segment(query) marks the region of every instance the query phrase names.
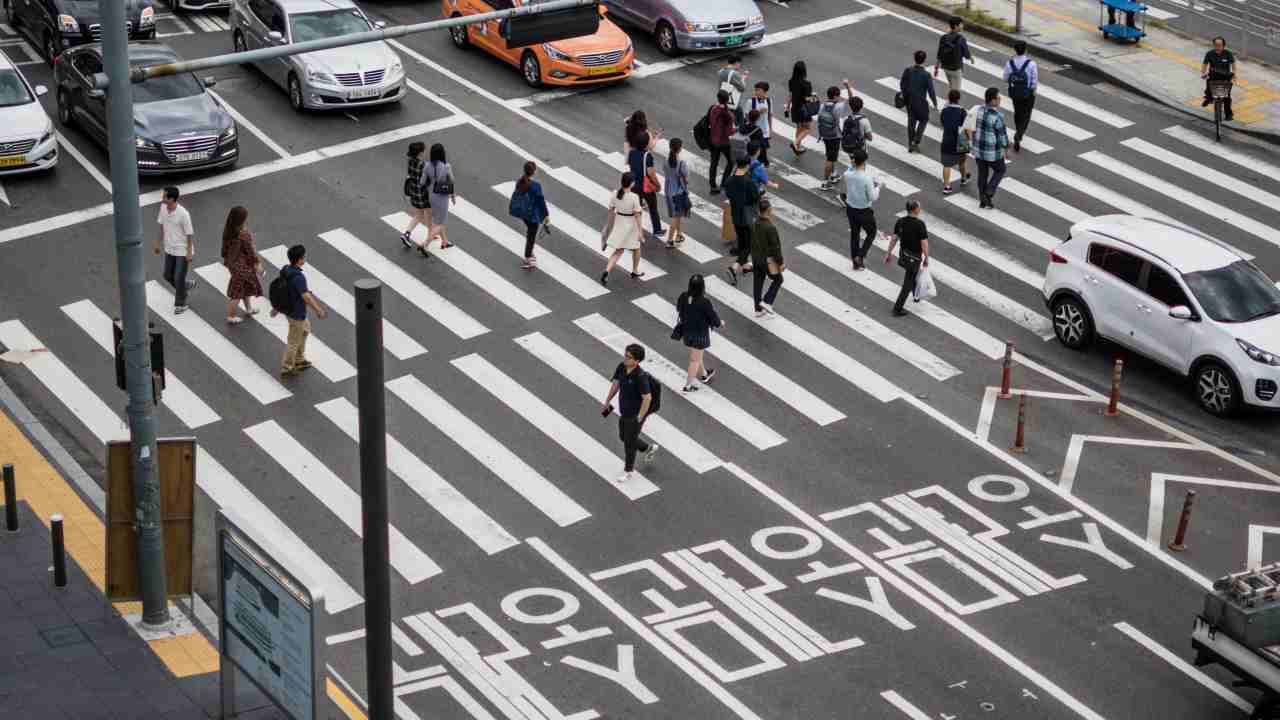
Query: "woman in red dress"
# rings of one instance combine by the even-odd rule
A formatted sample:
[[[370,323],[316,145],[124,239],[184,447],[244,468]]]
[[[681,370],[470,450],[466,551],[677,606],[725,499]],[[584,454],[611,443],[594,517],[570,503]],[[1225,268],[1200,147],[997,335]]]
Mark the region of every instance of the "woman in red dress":
[[[243,303],[245,315],[253,315],[259,313],[257,309],[252,308],[251,298],[263,295],[260,277],[262,270],[262,262],[258,256],[252,236],[247,227],[247,210],[239,205],[230,210],[224,227],[222,249],[222,259],[229,272],[230,277],[226,293],[228,298],[227,323],[237,324],[243,321],[236,308],[237,303]]]

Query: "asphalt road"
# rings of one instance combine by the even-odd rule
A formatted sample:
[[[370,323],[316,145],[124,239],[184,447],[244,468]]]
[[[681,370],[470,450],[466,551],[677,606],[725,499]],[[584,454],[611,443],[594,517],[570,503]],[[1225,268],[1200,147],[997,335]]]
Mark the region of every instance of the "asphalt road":
[[[773,40],[746,57],[752,77],[783,87],[792,62],[805,58],[817,86],[848,77],[871,105],[873,166],[894,181],[877,206],[884,227],[909,192],[926,206],[941,297],[900,321],[887,312],[900,276],[873,251],[869,273],[849,273],[844,215],[816,185],[822,159],[775,144],[788,272],[774,320],[751,318],[749,295],[725,283],[716,226],[695,215],[683,252],[646,245],[649,275],[638,283],[615,271],[606,292],[596,284],[603,190],[616,182],[623,116],[640,107],[670,136],[686,136],[714,89],[712,58],[663,59],[647,38],[636,37],[643,77],[585,94],[531,91],[511,67],[453,48],[444,34],[407,38],[399,48],[416,89],[401,106],[361,113],[295,116],[281,91],[247,68],[219,70],[216,92],[242,115],[242,160],[235,172],[180,178],[197,229],[196,286],[186,315],[174,317],[155,262],[155,316],[173,376],[159,420],[162,435],[196,435],[202,448],[199,482],[212,497],[261,521],[261,533],[326,588],[330,673],[364,694],[353,319],[340,293],[370,274],[385,282],[394,605],[400,717],[1015,718],[1237,718],[1245,705],[1218,670],[1189,671],[1188,629],[1209,579],[1277,555],[1276,417],[1218,421],[1196,410],[1181,381],[1146,361],[1127,357],[1122,417],[1100,415],[1115,347],[1072,353],[1051,340],[1038,285],[1048,242],[1064,237],[1072,218],[1147,207],[1232,242],[1280,277],[1276,206],[1243,197],[1247,187],[1278,194],[1273,157],[1233,140],[1226,160],[1204,151],[1207,140],[1175,114],[1042,70],[1041,82],[1064,96],[1041,99],[1031,137],[1050,147],[1018,156],[994,214],[977,214],[973,197],[943,199],[932,171],[938,141],[908,157],[889,87],[914,49],[937,45],[932,26],[893,10],[826,0],[764,6]],[[9,206],[0,210],[0,346],[48,349],[0,371],[92,458],[125,430],[111,362],[101,339],[118,304],[104,155],[76,130],[62,130],[77,152],[49,176],[3,181]],[[650,370],[662,379],[682,374],[683,348],[668,339],[671,303],[693,272],[703,272],[727,327],[713,342],[714,387],[689,398],[667,386],[660,420],[647,428],[664,448],[640,479],[620,488],[616,423],[599,416],[600,389],[630,338],[650,348]],[[338,312],[314,323],[311,373],[278,383],[279,337],[257,322],[226,326],[216,246],[227,208],[245,204],[258,245],[274,265],[283,245],[306,243],[313,290]],[[405,145],[416,138],[446,144],[461,198],[449,228],[457,247],[426,261],[397,242]],[[518,269],[521,236],[506,214],[506,185],[532,156],[554,210],[535,274]],[[160,20],[166,39],[188,58],[229,50],[228,33],[188,16]],[[1013,382],[1028,398],[1028,452],[1011,454],[1016,405],[994,399],[1005,339],[1019,349]],[[1188,486],[1201,493],[1186,553],[1164,551]],[[399,23],[431,16],[436,3],[370,3],[369,12]],[[1224,186],[1186,171],[1190,159],[1236,178]],[[50,82],[46,65],[22,66],[34,82]],[[143,210],[149,240],[157,205],[153,192]],[[995,83],[979,66],[967,75],[982,86]],[[1004,51],[982,48],[979,57],[999,65]]]

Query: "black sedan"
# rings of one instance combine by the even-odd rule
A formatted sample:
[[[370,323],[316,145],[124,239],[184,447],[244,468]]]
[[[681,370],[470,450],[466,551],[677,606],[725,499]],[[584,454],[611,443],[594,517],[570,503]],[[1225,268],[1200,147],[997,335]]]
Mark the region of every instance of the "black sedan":
[[[211,79],[202,81],[190,73],[152,79],[132,84],[135,139],[140,174],[150,174],[231,166],[238,160],[237,127],[231,114],[206,89],[213,84]],[[73,48],[59,55],[54,65],[58,119],[63,126],[78,126],[104,146],[108,145],[106,93],[94,87],[92,77],[103,69],[101,44],[92,44]],[[130,63],[138,67],[179,61],[177,54],[165,45],[149,42],[129,44]]]
[[[5,5],[7,22],[39,46],[49,62],[66,48],[97,41],[101,39],[101,14],[98,0],[0,0]],[[131,40],[154,39],[156,34],[155,8],[151,0],[115,0],[123,3],[127,34]]]

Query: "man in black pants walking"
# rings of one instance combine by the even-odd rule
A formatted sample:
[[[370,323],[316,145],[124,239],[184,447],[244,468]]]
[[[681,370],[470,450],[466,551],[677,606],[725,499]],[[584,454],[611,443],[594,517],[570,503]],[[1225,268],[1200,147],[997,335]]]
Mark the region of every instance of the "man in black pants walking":
[[[615,368],[609,393],[605,399],[602,414],[606,416],[612,411],[612,401],[616,394],[619,398],[619,434],[624,446],[624,471],[618,479],[619,484],[633,479],[637,452],[644,453],[644,462],[653,462],[659,447],[656,443],[647,443],[641,436],[642,427],[649,414],[652,398],[652,383],[658,382],[639,366],[645,356],[644,348],[638,344],[633,343],[626,346],[622,363]]]
[[[892,261],[895,244],[901,243],[899,264],[905,271],[903,284],[893,308],[893,315],[898,318],[909,314],[904,308],[905,301],[914,290],[918,274],[922,267],[927,267],[929,262],[928,235],[925,223],[920,219],[921,209],[920,203],[915,200],[907,200],[906,205],[907,215],[897,220],[884,261],[887,266]]]

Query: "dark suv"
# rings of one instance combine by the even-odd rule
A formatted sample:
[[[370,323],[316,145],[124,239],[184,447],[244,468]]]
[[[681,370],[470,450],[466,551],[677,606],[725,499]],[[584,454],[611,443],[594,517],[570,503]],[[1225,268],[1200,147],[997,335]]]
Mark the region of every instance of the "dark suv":
[[[101,36],[99,0],[0,0],[4,4],[9,25],[23,33],[40,48],[49,62],[61,52],[72,46],[99,41]],[[155,10],[151,0],[118,0],[125,5],[126,24],[130,40],[155,39]]]

